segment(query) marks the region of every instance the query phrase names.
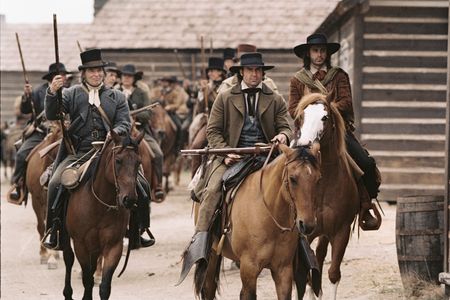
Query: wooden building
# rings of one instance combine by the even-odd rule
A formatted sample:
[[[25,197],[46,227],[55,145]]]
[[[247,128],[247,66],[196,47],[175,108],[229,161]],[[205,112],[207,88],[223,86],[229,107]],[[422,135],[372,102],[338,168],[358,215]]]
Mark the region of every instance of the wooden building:
[[[356,0],[347,0],[341,2],[316,31],[325,32],[332,41],[340,41],[342,48],[335,57],[335,62],[349,72],[352,83],[358,133],[362,141],[376,159],[381,171],[383,180],[380,198],[389,201],[395,201],[398,196],[434,194],[444,194],[445,129],[447,65],[448,13],[449,1]]]

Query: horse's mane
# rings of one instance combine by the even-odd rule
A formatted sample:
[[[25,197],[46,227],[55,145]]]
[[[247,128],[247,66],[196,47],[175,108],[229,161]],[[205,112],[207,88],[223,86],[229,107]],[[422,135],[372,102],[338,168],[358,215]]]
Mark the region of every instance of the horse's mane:
[[[309,161],[313,166],[317,166],[318,161],[317,160],[315,156],[311,154],[311,153],[309,150],[309,146],[302,146],[294,148],[295,151],[293,152],[294,154],[293,159],[296,160],[302,160]]]
[[[295,116],[294,120],[302,124],[304,116],[304,110],[308,105],[313,104],[318,102],[322,103],[326,106],[328,111],[330,115],[330,120],[333,124],[336,131],[337,141],[336,140],[337,148],[338,152],[340,156],[345,156],[346,152],[345,135],[345,124],[341,114],[337,108],[335,103],[328,103],[325,95],[318,93],[311,93],[302,97],[295,111]]]

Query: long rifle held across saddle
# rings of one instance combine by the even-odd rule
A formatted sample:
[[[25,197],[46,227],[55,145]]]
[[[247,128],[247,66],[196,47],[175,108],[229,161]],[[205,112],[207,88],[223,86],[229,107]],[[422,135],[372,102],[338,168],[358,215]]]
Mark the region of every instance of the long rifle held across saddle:
[[[57,104],[59,116],[59,120],[61,129],[63,136],[63,141],[69,154],[75,154],[75,151],[73,145],[67,132],[64,123],[64,117],[61,111],[62,105],[62,88],[60,88],[57,92]],[[57,19],[56,14],[53,14],[53,23],[54,39],[55,55],[56,69],[56,73],[59,74],[59,51],[58,42],[57,23]]]
[[[182,150],[179,152],[183,155],[206,155],[213,154],[221,156],[225,156],[232,153],[235,154],[250,154],[257,155],[270,152],[272,146],[256,146],[252,147],[232,148],[221,148],[211,149],[207,148],[201,149],[196,149]]]

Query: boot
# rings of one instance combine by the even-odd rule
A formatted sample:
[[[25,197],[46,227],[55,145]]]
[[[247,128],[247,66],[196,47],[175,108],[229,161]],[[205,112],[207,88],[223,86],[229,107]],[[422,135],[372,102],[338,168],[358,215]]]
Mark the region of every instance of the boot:
[[[58,230],[56,225],[57,221],[54,221],[54,225],[48,230],[44,237],[42,241],[42,245],[46,248],[52,250],[64,250],[61,248],[60,237],[60,230]]]
[[[149,247],[155,244],[155,239],[153,235],[147,227],[143,232],[142,234],[147,233],[149,237],[148,239],[146,238],[142,235],[140,237],[140,246],[146,248],[144,247]]]
[[[382,221],[381,216],[377,208],[370,198],[366,189],[363,185],[361,181],[358,185],[358,189],[360,197],[361,204],[361,208],[359,214],[359,225],[363,231],[373,230],[378,230],[380,226]],[[377,217],[373,216],[370,211],[372,209]]]
[[[24,199],[24,192],[21,184],[19,183],[14,183],[11,187],[9,191],[7,193],[7,197],[6,197],[8,202],[11,203],[18,205],[21,205]]]
[[[159,203],[163,202],[165,199],[165,194],[161,185],[162,184],[159,184],[155,187],[154,192],[154,202]]]

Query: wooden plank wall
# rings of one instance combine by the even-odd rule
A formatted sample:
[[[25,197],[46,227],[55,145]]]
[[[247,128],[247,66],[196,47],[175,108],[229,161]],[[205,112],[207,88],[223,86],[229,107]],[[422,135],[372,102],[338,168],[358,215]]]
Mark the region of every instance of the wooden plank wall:
[[[447,59],[448,1],[390,1],[372,0],[368,11],[363,17],[364,22],[362,59],[361,116],[361,138],[376,158],[383,176],[381,199],[394,200],[399,196],[415,194],[444,194],[445,122]]]

